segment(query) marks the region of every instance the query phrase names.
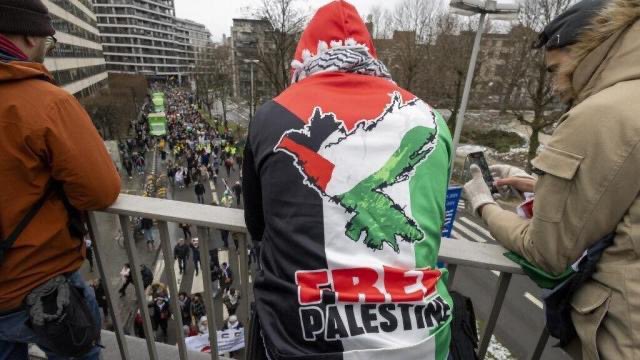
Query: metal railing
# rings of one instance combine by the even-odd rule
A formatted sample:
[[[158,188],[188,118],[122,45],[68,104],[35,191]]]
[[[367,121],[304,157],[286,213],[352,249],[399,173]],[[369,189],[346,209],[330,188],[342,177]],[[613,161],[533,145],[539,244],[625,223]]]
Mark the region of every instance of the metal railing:
[[[222,324],[222,302],[218,294],[214,294],[212,281],[207,281],[211,262],[210,250],[218,252],[222,249],[210,247],[208,232],[213,229],[230,231],[238,240],[238,252],[229,251],[229,264],[235,272],[234,278],[240,281],[241,298],[237,314],[240,321],[245,324],[245,338],[248,338],[250,306],[249,286],[250,280],[247,247],[248,235],[242,210],[128,195],[122,194],[112,206],[103,212],[117,215],[119,219],[136,294],[137,305],[143,317],[143,325],[150,360],[158,360],[158,355],[141,275],[139,270],[140,262],[130,224],[130,217],[147,218],[155,220],[158,226],[163,257],[166,265],[174,263],[168,223],[184,223],[196,226],[200,240],[205,307],[207,315],[211,348],[217,350],[217,326]],[[505,250],[502,246],[459,240],[441,242],[439,260],[448,264],[449,274],[449,286],[454,282],[457,266],[463,266],[500,272],[491,312],[482,331],[478,352],[480,360],[485,357],[492,336],[513,274],[523,274],[521,268],[503,256]],[[174,328],[180,359],[188,360],[178,296],[177,282],[173,266],[165,266],[164,270],[170,295],[170,305],[174,318],[175,324]],[[111,234],[101,234],[94,231],[98,226],[97,213],[89,213],[90,236],[93,240],[95,257],[99,273],[102,279],[108,279],[105,269],[103,256],[105,247],[114,246]],[[132,359],[128,351],[122,322],[117,318],[114,304],[115,292],[110,281],[103,281],[111,318],[122,359]],[[549,335],[544,330],[533,353],[532,359],[540,359]],[[218,352],[214,350],[210,353],[212,359],[219,359]]]

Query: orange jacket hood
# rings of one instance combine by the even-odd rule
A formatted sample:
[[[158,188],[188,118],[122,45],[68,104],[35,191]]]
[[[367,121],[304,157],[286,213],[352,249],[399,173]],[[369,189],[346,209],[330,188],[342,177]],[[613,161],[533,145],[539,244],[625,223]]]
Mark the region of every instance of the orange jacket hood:
[[[36,78],[40,78],[52,82],[54,81],[45,66],[41,64],[32,62],[24,62],[15,61],[7,63],[0,62],[0,84],[9,81],[23,80]]]

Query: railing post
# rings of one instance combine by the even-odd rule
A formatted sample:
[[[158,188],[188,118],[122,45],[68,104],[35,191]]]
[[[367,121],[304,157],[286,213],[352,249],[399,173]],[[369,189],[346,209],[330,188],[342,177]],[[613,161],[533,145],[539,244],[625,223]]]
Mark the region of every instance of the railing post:
[[[537,344],[534,352],[531,358],[531,360],[537,360],[541,358],[547,343],[550,335],[546,326],[545,326],[541,334]]]
[[[112,290],[103,264],[102,253],[102,242],[99,238],[99,229],[95,212],[88,212],[88,226],[89,234],[92,240],[93,248],[94,253],[102,287],[103,287],[107,300],[108,306],[120,353],[122,359],[126,360],[130,359],[125,336],[122,324],[118,318],[114,304],[114,299]]]
[[[205,295],[204,298],[207,315],[211,353],[211,358],[214,360],[219,360],[217,338],[217,333],[218,327],[215,318],[215,312],[213,304],[213,296],[211,276],[211,261],[209,251],[209,239],[206,227],[198,226],[198,237],[203,240],[200,242],[201,250],[201,258],[202,262],[201,267]]]
[[[239,233],[239,251],[241,279],[241,296],[240,303],[241,309],[240,313],[242,316],[242,321],[245,326],[248,326],[248,322],[250,318],[250,296],[249,292],[250,288],[249,279],[250,273],[248,263],[248,235],[245,233]]]
[[[229,288],[233,287],[234,289],[241,290],[240,283],[242,274],[240,269],[239,258],[240,245],[238,233],[230,233],[230,245],[228,249],[228,265],[232,272],[233,280],[229,287]],[[241,297],[245,295],[244,293],[241,293]],[[238,246],[235,245],[237,241]],[[230,248],[233,247],[233,250]]]
[[[498,284],[494,301],[490,315],[486,325],[483,331],[478,351],[478,355],[479,359],[484,359],[494,330],[497,322],[506,293],[508,289],[512,274],[505,272],[501,272],[498,280]]]
[[[188,360],[187,352],[183,328],[182,313],[178,300],[178,292],[177,283],[174,270],[174,260],[171,245],[170,237],[167,222],[162,221],[158,224],[162,249],[163,256],[165,264],[165,272],[168,282],[170,294],[170,303],[176,327],[176,336],[180,359],[184,360]]]
[[[247,234],[243,233],[236,233],[235,235],[238,239],[238,249],[239,272],[237,277],[240,281],[240,289],[239,289],[241,296],[237,315],[240,322],[244,325],[245,345],[248,343],[249,331],[250,308],[249,306],[250,302],[249,289],[249,272],[247,250]],[[247,355],[246,345],[245,348],[241,349],[239,353],[241,359],[246,359]]]
[[[456,273],[457,269],[457,265],[455,264],[448,264],[447,267],[449,273],[448,280],[448,286],[450,289],[453,285],[453,283]]]
[[[135,242],[131,237],[129,230],[129,217],[125,215],[119,215],[122,231],[124,237],[125,247],[129,261],[131,270],[131,276],[133,277],[137,303],[143,318],[143,324],[147,346],[149,353],[150,360],[157,360],[158,356],[155,341],[155,336],[150,319],[149,310],[146,301],[145,291],[140,270],[140,262],[138,258],[135,246]]]

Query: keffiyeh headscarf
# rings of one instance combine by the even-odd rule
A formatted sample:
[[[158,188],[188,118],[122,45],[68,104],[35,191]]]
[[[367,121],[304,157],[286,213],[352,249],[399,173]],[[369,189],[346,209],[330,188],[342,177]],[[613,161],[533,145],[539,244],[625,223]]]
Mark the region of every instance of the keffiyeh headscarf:
[[[341,41],[332,41],[330,45],[323,41],[319,41],[316,54],[314,55],[308,50],[304,50],[302,54],[302,61],[296,60],[291,63],[293,70],[292,79],[292,83],[296,83],[308,77],[319,73],[334,72],[354,73],[379,77],[387,79],[391,81],[391,76],[385,65],[379,60],[375,58],[370,54],[367,46],[363,44],[359,44],[353,39],[347,39],[344,43]]]

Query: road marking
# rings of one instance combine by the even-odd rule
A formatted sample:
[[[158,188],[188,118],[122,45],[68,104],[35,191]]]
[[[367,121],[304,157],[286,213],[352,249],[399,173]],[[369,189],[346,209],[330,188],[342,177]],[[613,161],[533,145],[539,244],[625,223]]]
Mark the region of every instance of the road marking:
[[[160,259],[157,260],[156,265],[154,271],[154,282],[160,282],[161,277],[165,266],[164,260],[160,258]]]
[[[530,301],[536,306],[541,309],[543,309],[543,302],[528,292],[525,292],[524,297],[528,299]]]
[[[488,241],[474,233],[469,229],[465,227],[457,222],[454,223],[454,228],[460,233],[461,233],[465,236],[467,240],[469,240],[481,243],[485,243]]]
[[[191,292],[191,294],[200,293],[204,293],[204,287],[202,274],[203,274],[202,267],[197,278],[194,273],[194,275]],[[229,258],[227,250],[222,250],[218,249],[218,259],[220,264],[225,263],[229,263]],[[206,271],[207,274],[210,274],[210,271]]]
[[[492,273],[496,276],[500,276],[501,273],[499,271],[491,270]]]
[[[203,272],[201,267],[197,277],[194,272],[194,275],[192,285],[191,294],[200,293],[204,293],[204,287],[202,274]]]
[[[210,189],[210,190],[212,194],[212,198],[214,203],[219,205],[220,204],[219,199],[217,193],[216,187],[213,181],[209,181]]]
[[[484,235],[493,240],[494,240],[489,231],[486,230],[486,229],[465,217],[460,217],[459,220],[472,227],[480,232]]]
[[[452,230],[451,235],[452,233],[452,238],[458,240],[458,239],[462,239],[461,235],[454,230]]]

